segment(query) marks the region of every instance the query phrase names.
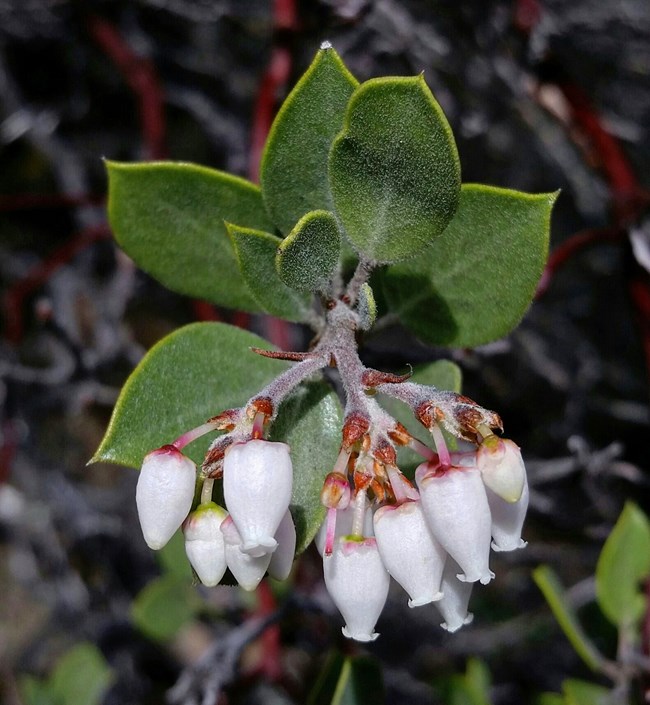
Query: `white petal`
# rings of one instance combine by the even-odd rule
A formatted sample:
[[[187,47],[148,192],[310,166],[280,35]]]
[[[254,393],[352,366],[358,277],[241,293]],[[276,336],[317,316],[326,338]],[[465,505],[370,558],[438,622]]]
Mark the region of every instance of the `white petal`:
[[[528,506],[529,496],[528,484],[525,480],[523,491],[519,500],[514,503],[508,503],[488,489],[487,493],[492,519],[491,533],[493,538],[492,547],[495,551],[510,551],[525,547],[527,543],[520,537]]]
[[[290,573],[295,555],[296,543],[296,535],[295,526],[290,511],[287,510],[276,532],[275,537],[278,543],[278,548],[272,555],[268,570],[269,575],[276,580],[286,580]]]
[[[251,439],[245,443],[233,445],[226,453],[223,471],[223,487],[226,506],[234,521],[242,539],[242,550],[255,558],[273,552],[278,546],[274,536],[291,500],[293,474],[288,444]]]
[[[432,535],[425,521],[419,501],[410,501],[397,506],[385,506],[376,511],[374,517],[375,533],[378,549],[383,562],[388,571],[410,596],[409,607],[416,607],[441,599],[440,585],[447,552]]]
[[[245,590],[250,591],[255,589],[264,576],[271,560],[271,554],[267,553],[257,558],[241,551],[241,538],[232,518],[228,517],[221,525],[225,541],[225,552],[227,565],[240,586]]]
[[[485,489],[478,469],[466,467],[460,468],[453,467],[441,472],[433,472],[430,465],[424,463],[416,470],[416,481],[420,489],[422,506],[426,520],[434,536],[460,566],[462,571],[458,578],[472,583],[478,580],[485,585],[495,576],[489,568],[490,539],[491,535],[491,518]]]
[[[526,476],[525,468],[519,447],[509,439],[502,439],[492,436],[485,440],[480,446],[477,452],[476,459],[477,466],[481,472],[485,485],[507,502],[515,502],[521,497]]]
[[[196,474],[196,465],[173,446],[165,446],[148,454],[144,459],[136,487],[136,501],[139,518],[145,540],[149,547],[155,550],[162,548],[169,540],[189,513],[193,502]]]
[[[363,642],[374,641],[378,636],[374,628],[387,598],[390,578],[380,558],[375,539],[371,538],[360,542],[340,540],[336,543],[333,554],[324,556],[323,560],[325,583],[328,591],[347,624],[341,629],[346,637]]]
[[[336,521],[335,540],[341,537],[347,536],[351,533],[352,529],[354,514],[354,506],[351,505],[346,508],[341,510],[337,510]],[[327,528],[325,520],[322,524],[314,540],[315,544],[320,555],[322,556],[325,548]],[[364,517],[364,537],[374,537],[373,518],[373,513],[370,507],[367,507]]]
[[[442,577],[442,584],[443,598],[435,604],[443,619],[442,628],[452,633],[473,621],[473,615],[467,611],[473,583],[461,582],[456,576],[460,569],[459,565],[449,556]]]
[[[183,526],[185,541],[185,548],[186,554],[191,564],[202,583],[207,586],[213,586],[218,584],[224,575],[226,568],[225,543],[223,534],[220,530],[221,524],[227,516],[227,512],[212,502],[201,506],[187,518]]]

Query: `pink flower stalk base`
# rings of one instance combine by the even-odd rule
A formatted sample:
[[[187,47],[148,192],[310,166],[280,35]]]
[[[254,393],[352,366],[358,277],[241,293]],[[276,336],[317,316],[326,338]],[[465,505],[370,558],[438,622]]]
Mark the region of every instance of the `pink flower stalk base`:
[[[199,579],[209,586],[219,582],[227,566],[244,589],[253,590],[266,573],[283,581],[290,573],[296,545],[296,531],[289,508],[294,487],[290,446],[265,439],[266,432],[282,409],[282,401],[303,381],[327,366],[337,366],[346,409],[338,457],[313,459],[316,464],[330,463],[332,470],[324,479],[320,499],[325,510],[323,523],[314,541],[323,558],[325,585],[345,621],[344,636],[360,641],[371,641],[378,637],[375,627],[387,597],[391,577],[404,588],[411,608],[433,603],[441,614],[443,627],[452,633],[473,619],[467,610],[473,583],[487,583],[495,576],[489,567],[490,550],[509,551],[525,546],[521,533],[528,503],[528,486],[520,450],[512,441],[494,436],[494,429],[502,429],[499,416],[463,396],[364,367],[357,354],[356,332],[364,327],[357,296],[373,267],[363,261],[344,292],[326,302],[327,311],[316,346],[308,353],[283,353],[256,350],[259,354],[291,361],[295,364],[239,408],[226,410],[145,457],[137,490],[138,511],[146,541],[154,550],[162,547],[183,522],[187,553]],[[377,393],[402,401],[431,433],[431,447],[416,439],[379,404]],[[180,451],[208,432],[223,432],[210,445],[200,470]],[[399,447],[414,449],[424,459],[411,482],[398,467]],[[225,508],[213,504],[213,484],[222,478]],[[470,446],[463,452],[450,451],[446,439],[454,436]],[[196,484],[200,485],[199,502],[194,502]]]

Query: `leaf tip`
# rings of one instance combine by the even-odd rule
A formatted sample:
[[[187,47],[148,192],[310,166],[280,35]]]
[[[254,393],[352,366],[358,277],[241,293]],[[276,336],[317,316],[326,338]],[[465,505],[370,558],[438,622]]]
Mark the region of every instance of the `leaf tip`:
[[[332,43],[328,40],[325,40],[321,43],[320,48],[321,51],[325,51],[333,49]]]

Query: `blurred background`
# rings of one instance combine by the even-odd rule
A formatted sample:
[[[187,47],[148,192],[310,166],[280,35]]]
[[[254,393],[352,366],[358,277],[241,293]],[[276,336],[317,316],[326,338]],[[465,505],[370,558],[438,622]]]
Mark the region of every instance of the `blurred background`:
[[[543,691],[559,691],[566,677],[594,678],[571,648],[531,578],[532,568],[546,562],[558,572],[589,633],[606,654],[616,652],[616,633],[593,605],[595,560],[627,498],[647,507],[649,485],[650,253],[650,6],[646,0],[239,0],[1,0],[0,5],[0,281],[2,286],[0,360],[0,699],[6,705],[192,703],[322,703],[339,654],[370,655],[369,674],[381,663],[381,687],[373,703],[531,703]],[[465,393],[502,414],[507,434],[520,444],[530,472],[531,498],[526,551],[494,557],[497,580],[473,596],[474,624],[453,636],[441,631],[435,611],[406,610],[399,595],[391,597],[378,627],[383,637],[367,647],[345,642],[335,610],[322,586],[320,559],[312,548],[302,557],[290,588],[265,585],[252,596],[228,587],[206,590],[193,587],[177,542],[160,558],[146,548],[135,517],[135,471],[108,465],[86,466],[103,434],[121,385],[149,346],[178,326],[196,320],[220,320],[251,329],[285,348],[306,346],[307,334],[266,317],[227,311],[171,293],[140,271],[113,244],[105,213],[106,181],[102,158],[128,161],[170,159],[196,162],[256,180],[261,149],[277,107],[327,38],[357,78],[423,73],[455,131],[465,180],[536,192],[563,190],[553,213],[550,260],[536,300],[519,328],[505,340],[473,350],[430,349],[394,327],[367,341],[363,356],[368,365],[403,372],[407,364],[447,357],[462,366]],[[458,700],[454,688],[470,657],[490,674],[489,700]]]

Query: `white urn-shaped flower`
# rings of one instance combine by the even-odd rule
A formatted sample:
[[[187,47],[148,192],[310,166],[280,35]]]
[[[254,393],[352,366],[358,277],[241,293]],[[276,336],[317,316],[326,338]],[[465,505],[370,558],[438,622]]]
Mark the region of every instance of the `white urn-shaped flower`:
[[[486,585],[494,576],[489,567],[491,528],[491,517],[485,489],[478,469],[470,467],[443,467],[423,462],[416,471],[416,479],[426,520],[434,536],[460,566],[459,579],[468,582],[479,581]]]
[[[264,576],[269,566],[272,554],[267,552],[259,556],[253,556],[241,550],[242,540],[237,528],[230,515],[222,523],[220,527],[224,537],[226,562],[228,567],[240,586],[247,591],[251,591],[256,588]]]
[[[374,519],[375,535],[379,552],[383,563],[392,577],[405,589],[409,596],[409,607],[416,607],[441,599],[440,584],[447,554],[445,550],[433,536],[426,523],[419,500],[405,502],[399,505],[389,505],[382,507],[375,512]]]
[[[487,495],[492,520],[491,529],[493,551],[510,551],[523,548],[528,544],[520,538],[529,502],[529,492],[527,480],[525,479],[522,493],[518,501],[513,503],[507,502],[488,488]]]
[[[136,488],[136,503],[140,522],[144,538],[149,547],[156,550],[164,547],[189,513],[193,502],[196,474],[196,466],[190,459],[182,454],[175,446],[167,445],[151,452],[145,457],[141,468]]]
[[[390,577],[381,560],[374,537],[360,540],[338,539],[331,555],[324,555],[323,560],[325,583],[328,591],[345,621],[342,631],[346,637],[362,642],[374,641],[379,635],[373,630],[387,599]]]
[[[278,544],[277,548],[272,555],[268,568],[268,572],[271,577],[277,580],[286,580],[290,573],[295,555],[296,545],[296,533],[295,526],[290,511],[287,510],[277,530],[274,538],[277,540]]]
[[[483,440],[476,453],[476,464],[481,473],[485,485],[497,495],[507,502],[513,503],[518,501],[522,494],[526,477],[526,471],[519,447],[511,439],[503,439],[491,435]]]
[[[224,575],[226,568],[225,540],[220,528],[222,523],[228,515],[226,511],[213,502],[202,505],[188,516],[183,525],[186,555],[200,580],[205,586],[214,586],[218,584]]]
[[[441,587],[443,594],[442,599],[436,602],[435,606],[444,620],[440,626],[451,633],[458,631],[461,627],[470,624],[473,620],[473,614],[468,611],[469,600],[473,589],[473,583],[459,581],[457,575],[460,569],[459,565],[449,556],[443,572]]]
[[[241,550],[254,558],[274,551],[277,546],[275,534],[289,506],[291,498],[293,474],[288,444],[256,439],[234,445],[226,452],[223,468],[223,487],[225,503],[241,537]]]

